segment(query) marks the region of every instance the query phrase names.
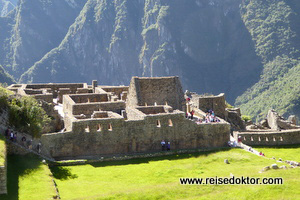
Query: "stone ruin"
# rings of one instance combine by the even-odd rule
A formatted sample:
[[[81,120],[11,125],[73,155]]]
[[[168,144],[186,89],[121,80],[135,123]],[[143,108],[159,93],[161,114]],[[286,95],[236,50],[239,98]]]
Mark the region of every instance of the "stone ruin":
[[[292,115],[286,120],[275,111],[273,110],[269,110],[267,115],[265,119],[258,123],[248,125],[245,130],[234,132],[232,133],[236,139],[240,137],[243,143],[250,146],[254,145],[273,146],[281,145],[300,144],[300,126],[296,126],[296,116]]]
[[[282,130],[299,129],[300,127],[300,126],[297,126],[296,123],[297,120],[295,115],[291,115],[287,120],[283,117],[278,114],[275,110],[271,109],[272,110],[269,110],[267,115],[265,119],[260,122],[256,124],[252,124],[246,127],[247,130],[275,130],[279,131]]]
[[[230,124],[223,119],[228,115],[225,109],[225,98],[224,94],[214,97],[198,98],[197,93],[192,97],[190,102],[186,102],[180,81],[178,77],[157,77],[153,78],[139,77],[133,77],[129,86],[101,86],[94,80],[91,86],[84,83],[16,84],[7,88],[23,96],[32,96],[37,99],[52,105],[48,107],[48,113],[55,112],[62,122],[59,131],[43,134],[41,138],[43,154],[58,159],[81,158],[81,157],[98,156],[125,155],[139,153],[145,153],[161,151],[161,141],[171,142],[171,150],[203,149],[225,147],[229,139],[230,133]],[[204,116],[207,109],[213,109],[220,119],[219,123],[211,123],[199,124],[192,120],[186,118],[186,112],[192,109],[196,110],[195,118],[200,118]]]

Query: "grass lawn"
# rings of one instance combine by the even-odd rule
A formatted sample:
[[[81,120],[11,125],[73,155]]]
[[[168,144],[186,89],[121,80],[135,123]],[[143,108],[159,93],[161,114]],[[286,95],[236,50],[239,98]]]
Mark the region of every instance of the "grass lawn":
[[[257,156],[239,149],[232,149],[227,151],[170,156],[155,158],[110,162],[73,166],[66,166],[52,167],[51,169],[57,183],[61,198],[66,200],[79,199],[185,199],[251,199],[255,200],[260,199],[300,199],[300,169],[272,170],[262,173],[257,173],[264,167],[276,163],[272,160]],[[202,177],[230,177],[230,173],[237,177],[243,176],[258,177],[284,177],[284,185],[180,185],[179,180],[180,177],[189,177],[193,178]],[[296,154],[300,152],[300,147],[295,147],[293,151],[287,150],[291,154]],[[225,164],[223,159],[228,159],[231,164]],[[283,164],[278,163],[279,166]]]
[[[0,166],[4,166],[4,164],[5,160],[4,160],[6,148],[5,142],[5,138],[0,134]]]
[[[40,159],[35,156],[31,155],[25,156],[8,156],[8,195],[0,195],[0,200],[43,200],[52,199],[57,194],[54,187],[53,182],[50,176],[50,171],[47,165],[43,165]]]
[[[253,147],[259,151],[262,151],[266,156],[267,157],[271,158],[274,157],[277,159],[282,158],[280,159],[293,161],[300,162],[300,145],[289,145],[285,146],[267,147]]]

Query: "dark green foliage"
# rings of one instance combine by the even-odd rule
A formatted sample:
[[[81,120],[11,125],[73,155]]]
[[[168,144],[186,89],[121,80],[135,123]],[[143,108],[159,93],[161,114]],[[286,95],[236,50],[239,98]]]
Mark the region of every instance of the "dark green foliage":
[[[30,97],[15,97],[10,100],[9,107],[9,121],[10,125],[15,127],[20,131],[25,132],[35,137],[39,137],[46,125],[47,126],[49,122],[50,124],[50,120],[46,113],[40,105],[34,98]]]
[[[293,114],[300,116],[300,101],[299,94],[300,88],[299,73],[300,67],[299,65],[300,35],[299,17],[300,9],[294,9],[300,6],[300,1],[282,0],[269,0],[267,1],[256,0],[252,1],[244,1],[241,9],[244,22],[256,44],[256,52],[263,59],[264,69],[261,78],[254,86],[249,89],[242,95],[236,99],[236,105],[240,106],[243,113],[253,116],[257,121],[265,117],[269,109],[273,108],[284,115]]]

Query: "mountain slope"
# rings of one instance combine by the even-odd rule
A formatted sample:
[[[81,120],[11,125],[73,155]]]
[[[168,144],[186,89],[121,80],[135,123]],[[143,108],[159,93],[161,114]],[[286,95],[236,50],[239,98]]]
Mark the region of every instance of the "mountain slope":
[[[0,19],[0,64],[20,82],[90,82],[94,79],[98,80],[100,84],[110,84],[115,85],[128,84],[131,76],[162,76],[177,75],[181,77],[184,87],[199,93],[210,93],[217,94],[225,91],[227,100],[231,103],[241,107],[244,114],[250,115],[258,119],[263,118],[269,108],[277,109],[283,114],[296,114],[300,116],[298,89],[299,85],[297,78],[299,69],[300,31],[300,2],[296,0],[146,0],[89,0],[85,1],[77,0],[21,0],[15,10],[5,17]]]
[[[239,1],[224,1],[220,0],[208,1],[201,1],[191,0],[185,1],[177,0],[173,1],[153,0],[140,1],[136,0],[128,0],[102,1],[89,0],[79,16],[58,48],[54,49],[46,55],[21,77],[21,82],[67,82],[90,81],[97,78],[102,84],[128,84],[131,76],[158,76],[179,75],[182,79],[185,86],[191,90],[203,93],[208,91],[214,93],[227,92],[229,101],[233,102],[235,98],[259,79],[259,74],[262,69],[260,58],[256,56],[254,46],[250,36],[240,17]]]
[[[8,45],[10,49],[6,49],[6,54],[9,55],[6,59],[2,60],[1,64],[7,67],[7,70],[17,79],[37,61],[41,59],[45,54],[55,47],[57,47],[67,32],[69,27],[74,21],[85,3],[85,0],[56,0],[42,1],[20,0],[18,7],[16,8],[15,19],[15,23],[9,36]]]
[[[281,1],[273,0],[264,1],[258,0],[254,1],[244,1],[242,8],[242,16],[246,26],[255,42],[257,54],[262,58],[264,66],[264,70],[258,83],[257,83],[236,100],[236,104],[241,107],[243,112],[256,117],[261,120],[270,108],[274,108],[278,110],[283,114],[300,114],[300,108],[299,106],[300,100],[298,95],[300,84],[297,79],[299,67],[300,34],[299,19],[300,10],[295,8],[300,6],[299,2],[292,0]]]

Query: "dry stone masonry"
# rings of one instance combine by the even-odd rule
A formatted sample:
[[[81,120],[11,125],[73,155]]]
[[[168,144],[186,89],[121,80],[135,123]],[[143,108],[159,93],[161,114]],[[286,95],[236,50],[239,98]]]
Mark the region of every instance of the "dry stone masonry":
[[[194,121],[186,118],[187,105],[179,78],[177,77],[157,77],[153,78],[139,77],[133,77],[129,86],[100,86],[95,80],[91,86],[84,83],[77,84],[33,84],[25,85],[15,84],[8,88],[21,95],[28,95],[43,100],[61,107],[61,117],[64,123],[64,129],[58,132],[43,134],[41,138],[43,154],[57,159],[74,158],[94,156],[132,155],[138,153],[158,152],[161,151],[161,141],[164,140],[171,143],[171,150],[176,150],[218,148],[226,146],[229,139],[230,131],[230,124],[223,120],[217,123],[198,124]],[[225,117],[225,99],[224,94],[220,96],[194,100],[194,103],[190,106],[197,110],[197,113],[205,113],[200,109],[215,109],[217,115],[221,118]]]

